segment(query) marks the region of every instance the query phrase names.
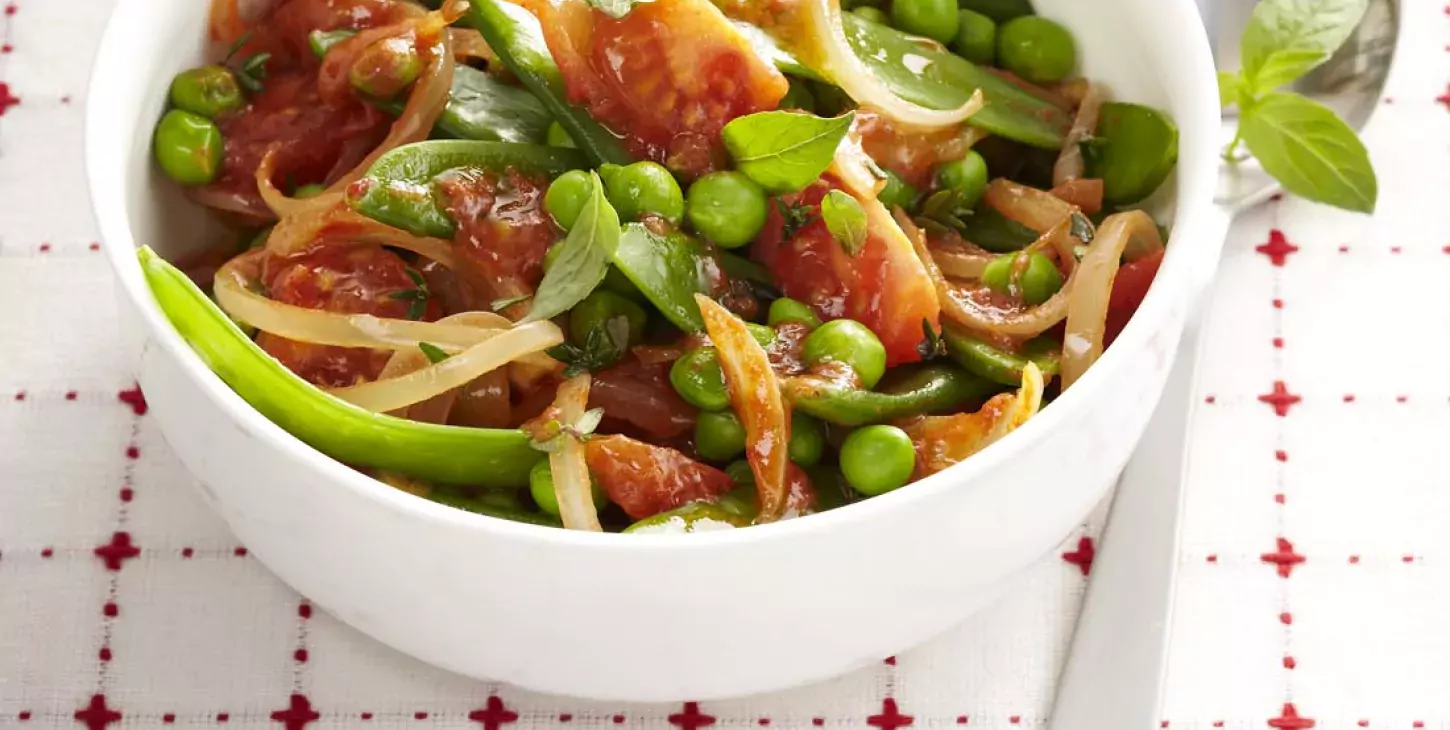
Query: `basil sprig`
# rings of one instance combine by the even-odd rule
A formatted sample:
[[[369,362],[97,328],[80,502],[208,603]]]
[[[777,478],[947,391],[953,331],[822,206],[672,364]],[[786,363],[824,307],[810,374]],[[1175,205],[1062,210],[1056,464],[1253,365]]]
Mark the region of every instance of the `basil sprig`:
[[[828,231],[834,239],[849,256],[855,257],[864,245],[867,238],[867,215],[858,201],[850,195],[840,190],[831,190],[823,199],[821,205],[821,215]]]
[[[733,158],[739,171],[773,194],[796,192],[815,182],[832,162],[837,148],[849,130],[854,119],[854,111],[831,119],[800,112],[786,111],[769,111],[739,117],[726,124],[722,131],[723,143]]]
[[[1349,38],[1365,13],[1369,0],[1262,0],[1255,8],[1241,41],[1241,72],[1219,74],[1220,100],[1225,107],[1235,104],[1239,106],[1239,129],[1223,157],[1234,162],[1239,144],[1243,143],[1264,168],[1289,192],[1314,201],[1357,212],[1373,212],[1377,199],[1377,181],[1368,154],[1353,130],[1326,107],[1295,93],[1276,91],[1324,62]]]
[[[597,173],[590,172],[589,195],[575,224],[564,241],[558,244],[561,248],[558,257],[546,273],[533,298],[531,307],[523,322],[547,319],[567,311],[588,296],[604,279],[619,242],[621,229],[617,213],[606,199],[603,186]]]

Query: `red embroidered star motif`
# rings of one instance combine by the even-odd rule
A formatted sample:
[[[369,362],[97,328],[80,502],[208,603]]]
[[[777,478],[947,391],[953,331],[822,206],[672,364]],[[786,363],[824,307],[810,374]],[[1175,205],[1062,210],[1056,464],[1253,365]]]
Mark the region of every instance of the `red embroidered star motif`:
[[[519,715],[515,712],[509,709],[498,696],[489,696],[485,708],[469,712],[468,719],[482,724],[486,730],[498,730],[502,725],[517,722]]]
[[[1269,720],[1268,725],[1276,730],[1305,730],[1315,727],[1316,723],[1313,719],[1301,717],[1292,703],[1285,703],[1280,716]]]
[[[1261,560],[1265,563],[1276,565],[1278,574],[1282,577],[1286,578],[1290,577],[1293,567],[1305,562],[1307,558],[1295,552],[1293,544],[1287,539],[1280,537],[1277,541],[1277,552],[1261,554]]]
[[[1078,566],[1084,576],[1089,574],[1095,555],[1095,548],[1092,539],[1088,537],[1084,537],[1079,540],[1076,551],[1062,553],[1063,560],[1071,564]]]
[[[1281,231],[1277,229],[1271,229],[1269,236],[1269,241],[1259,246],[1254,250],[1268,256],[1274,266],[1283,266],[1288,255],[1298,251],[1298,247],[1290,243]]]
[[[319,720],[321,716],[319,712],[313,709],[308,698],[300,693],[293,693],[290,697],[289,705],[287,709],[275,711],[270,714],[270,718],[275,722],[282,723],[287,730],[302,730],[311,722]]]
[[[1287,415],[1291,406],[1297,404],[1302,400],[1301,396],[1291,393],[1282,380],[1276,380],[1271,393],[1258,396],[1259,401],[1272,406],[1277,416],[1283,417]]]
[[[867,717],[867,724],[885,730],[891,730],[912,725],[914,720],[913,716],[900,714],[896,701],[892,698],[884,698],[883,703],[882,713]]]
[[[113,571],[120,571],[125,560],[135,558],[140,555],[140,549],[132,543],[131,537],[128,532],[114,532],[111,542],[95,548],[94,553],[103,560],[108,570]]]
[[[22,99],[13,95],[8,84],[0,82],[0,116],[3,116],[11,107],[19,105]]]
[[[701,713],[697,702],[685,702],[682,712],[669,715],[668,720],[670,724],[689,730],[696,730],[700,728],[716,724],[716,717]]]
[[[118,711],[109,708],[106,703],[106,697],[102,694],[95,694],[91,698],[87,707],[78,710],[73,714],[76,721],[83,724],[90,730],[105,730],[110,723],[121,722],[122,714]]]
[[[1445,106],[1450,110],[1450,85],[1447,85],[1447,91],[1443,94],[1435,98],[1435,101]],[[1447,14],[1450,14],[1450,7],[1447,7]]]
[[[120,401],[130,406],[136,416],[142,416],[146,414],[148,410],[148,405],[143,392],[137,383],[133,387],[125,390],[119,391],[117,396]]]

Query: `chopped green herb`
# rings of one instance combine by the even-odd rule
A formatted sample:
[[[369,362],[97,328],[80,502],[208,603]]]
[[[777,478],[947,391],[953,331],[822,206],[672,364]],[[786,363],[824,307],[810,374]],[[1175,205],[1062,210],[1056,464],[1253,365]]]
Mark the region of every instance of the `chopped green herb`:
[[[495,312],[501,311],[513,305],[530,299],[533,295],[522,295],[514,297],[495,300],[491,302],[490,309]]]
[[[867,217],[865,211],[854,197],[840,190],[832,190],[823,198],[821,206],[821,216],[828,230],[836,241],[849,256],[856,257],[867,240]]]
[[[782,240],[790,240],[804,227],[813,221],[811,207],[797,203],[788,203],[778,197],[775,201],[778,209],[783,219]]]
[[[260,92],[263,88],[263,82],[267,76],[267,64],[271,58],[271,54],[266,52],[253,55],[242,62],[236,74],[238,84],[247,90],[253,92]]]
[[[626,316],[618,315],[605,320],[604,324],[589,331],[582,345],[566,342],[548,349],[548,354],[566,365],[563,375],[569,377],[607,367],[617,362],[628,346],[629,332],[629,322]]]
[[[450,355],[439,347],[431,343],[420,341],[418,347],[431,363],[436,364],[448,359]]]

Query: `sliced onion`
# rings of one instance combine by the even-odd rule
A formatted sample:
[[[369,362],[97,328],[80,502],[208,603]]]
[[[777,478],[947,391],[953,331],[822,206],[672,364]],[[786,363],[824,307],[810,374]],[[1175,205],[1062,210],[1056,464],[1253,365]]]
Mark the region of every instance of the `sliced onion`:
[[[902,123],[932,129],[956,126],[962,123],[982,108],[985,102],[979,88],[964,105],[952,110],[935,110],[909,102],[898,96],[857,57],[846,36],[841,16],[840,0],[807,0],[808,13],[807,32],[817,43],[825,64],[825,71],[836,84],[860,105],[872,107],[883,116]]]
[[[1098,86],[1089,84],[1081,99],[1074,121],[1064,139],[1063,145],[1053,168],[1053,187],[1062,185],[1068,181],[1082,178],[1084,174],[1084,164],[1080,143],[1092,135],[1097,127],[1102,94]]]
[[[994,423],[984,447],[995,442],[1022,425],[1040,410],[1044,387],[1044,380],[1041,372],[1037,365],[1029,361],[1023,369],[1023,375],[1020,389],[1014,397],[1013,402]]]
[[[389,246],[410,251],[433,260],[450,269],[455,269],[457,264],[452,243],[444,239],[417,236],[374,220],[354,211],[342,203],[338,202],[328,209],[284,218],[275,225],[268,236],[267,249],[276,255],[289,256],[311,248],[322,237],[337,238],[351,245],[372,245]]]
[[[186,188],[185,194],[188,198],[200,205],[217,210],[238,215],[250,222],[263,223],[274,220],[276,217],[265,203],[254,196],[226,190],[213,186]]]
[[[789,493],[787,467],[789,463],[787,449],[790,437],[790,424],[781,389],[766,353],[756,342],[742,320],[705,295],[696,293],[695,298],[701,310],[707,331],[717,350],[735,411],[740,417],[746,433],[746,454],[756,482],[759,507],[757,522],[771,522],[780,519],[786,510]]]
[[[943,314],[949,319],[976,331],[1022,337],[1034,336],[1044,332],[1063,320],[1067,314],[1067,296],[1073,287],[1075,275],[1069,277],[1060,290],[1041,305],[1023,310],[1004,310],[988,307],[974,300],[968,292],[946,279],[926,245],[924,236],[918,227],[899,209],[894,215],[902,230],[914,246],[917,256],[921,260],[936,288]]]
[[[586,459],[584,446],[578,439],[565,435],[560,439],[561,447],[549,455],[549,463],[562,522],[566,529],[602,531],[593,500],[591,479]],[[570,424],[579,422],[586,410],[590,387],[590,376],[586,373],[566,380],[559,386],[553,406],[561,422]]]
[[[419,342],[427,342],[449,353],[458,353],[491,337],[482,327],[493,326],[495,331],[510,328],[513,324],[503,316],[482,312],[469,313],[476,324],[468,326],[453,324],[384,318],[366,314],[345,314],[301,307],[271,300],[251,290],[248,285],[255,277],[241,269],[255,267],[255,260],[244,255],[235,258],[217,271],[213,289],[218,305],[231,316],[262,331],[297,341],[324,345],[399,350],[417,349]],[[544,354],[525,358],[532,365],[551,368],[556,364]]]
[[[1075,271],[1078,263],[1073,248],[1073,239],[1070,234],[1071,220],[1065,219],[1044,233],[1024,250],[1031,252],[1048,252],[1059,261],[1069,276]]]
[[[479,31],[469,28],[450,28],[448,32],[452,40],[454,60],[461,63],[474,59],[482,60],[490,64],[498,64],[500,60],[496,53],[489,47]]]
[[[975,412],[943,416],[920,416],[903,422],[901,426],[911,438],[917,450],[917,461],[914,476],[919,479],[941,471],[965,460],[986,448],[1023,424],[1040,410],[1044,384],[1041,372],[1035,364],[1029,363],[1023,370],[1022,384],[1017,393],[995,395]]]
[[[329,390],[332,395],[365,409],[376,412],[388,412],[426,400],[446,391],[460,387],[486,373],[490,372],[526,355],[539,352],[563,342],[564,338],[561,330],[551,322],[539,321],[521,325],[505,330],[480,330],[484,339],[461,353],[400,377]]]
[[[343,202],[343,192],[326,192],[307,198],[290,198],[277,189],[272,181],[275,171],[276,154],[280,149],[280,143],[273,143],[267,149],[255,172],[255,178],[260,196],[274,215],[281,219],[306,215],[311,212],[320,213]]]
[[[1015,183],[1004,178],[999,178],[989,183],[983,199],[992,207],[1010,219],[1040,234],[1045,232],[1065,218],[1070,217],[1077,209],[1046,191]]]
[[[1069,387],[1101,356],[1109,300],[1121,259],[1129,251],[1136,258],[1162,249],[1162,240],[1156,225],[1146,213],[1134,210],[1115,214],[1105,219],[1073,277],[1076,281],[1071,289],[1060,369],[1063,389]]]
[[[419,422],[447,424],[455,405],[462,397],[467,386],[446,391],[426,400],[393,412],[392,415]],[[378,376],[377,380],[386,380],[403,376],[427,367],[431,362],[421,349],[396,350]],[[465,312],[441,319],[439,323],[472,326],[488,329],[498,329],[497,316],[479,312]],[[508,403],[505,399],[503,406],[502,422],[508,420]]]
[[[980,278],[987,265],[997,257],[991,254],[981,254],[938,248],[931,248],[930,255],[943,275],[952,278],[974,280]]]

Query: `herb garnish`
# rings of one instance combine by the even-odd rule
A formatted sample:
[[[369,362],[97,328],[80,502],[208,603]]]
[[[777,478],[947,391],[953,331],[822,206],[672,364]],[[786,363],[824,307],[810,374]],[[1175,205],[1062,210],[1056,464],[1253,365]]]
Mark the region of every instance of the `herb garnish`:
[[[621,231],[618,215],[605,197],[603,185],[597,173],[591,172],[589,197],[565,240],[556,245],[561,247],[558,257],[546,273],[535,294],[530,310],[521,322],[536,321],[551,318],[568,310],[584,299],[603,281],[619,243]]]
[[[393,300],[410,302],[406,317],[412,320],[421,320],[425,313],[431,293],[424,278],[413,267],[406,267],[405,272],[415,285],[414,289],[408,289],[396,291],[389,294],[388,298]]]
[[[251,56],[242,62],[236,73],[237,83],[250,92],[260,92],[264,87],[263,82],[267,76],[267,70],[266,65],[271,58],[271,54],[263,52]]]
[[[586,372],[590,372],[610,366],[622,357],[628,345],[629,325],[627,317],[618,315],[607,319],[603,324],[589,331],[583,344],[566,342],[548,349],[547,354],[566,365],[563,375],[567,378]]]
[[[800,112],[776,110],[739,117],[726,124],[722,131],[722,140],[735,161],[739,171],[772,193],[778,194],[798,191],[815,182],[832,162],[837,148],[854,121],[854,111],[831,119]]]
[[[1240,126],[1223,156],[1232,163],[1242,159],[1235,154],[1242,142],[1265,169],[1289,192],[1308,199],[1352,211],[1373,212],[1377,198],[1377,182],[1367,152],[1353,130],[1330,109],[1300,95],[1275,90],[1297,79],[1325,61],[1350,37],[1366,11],[1368,0],[1262,0],[1255,8],[1241,40],[1241,72],[1219,72],[1220,98],[1223,106],[1238,105]]]
[[[596,430],[604,415],[603,409],[597,408],[585,411],[574,424],[564,424],[556,419],[547,422],[537,429],[530,441],[530,447],[546,453],[554,453],[562,447],[564,438],[571,438],[578,442],[584,442]]]
[[[930,360],[947,354],[947,349],[941,333],[932,327],[931,321],[923,317],[922,326],[925,338],[918,344],[917,351],[922,360]]]
[[[774,201],[783,219],[782,234],[782,240],[790,240],[804,227],[813,222],[812,207],[797,203],[788,203],[782,199],[778,198]]]
[[[867,216],[860,204],[854,197],[840,190],[831,190],[823,199],[821,205],[821,216],[829,232],[835,240],[849,256],[856,257],[867,240]]]
[[[418,346],[419,350],[423,353],[432,364],[438,364],[452,356],[437,346],[425,341],[419,341]]]

